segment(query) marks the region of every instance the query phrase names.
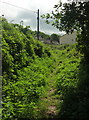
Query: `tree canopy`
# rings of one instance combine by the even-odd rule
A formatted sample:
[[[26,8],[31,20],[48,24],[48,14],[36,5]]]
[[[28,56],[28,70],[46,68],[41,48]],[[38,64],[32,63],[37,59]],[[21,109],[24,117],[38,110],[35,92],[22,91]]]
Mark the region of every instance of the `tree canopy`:
[[[60,3],[54,6],[55,10],[54,12],[53,10],[51,14],[47,13],[46,15],[43,15],[43,18],[46,18],[46,22],[49,23],[50,23],[58,29],[62,31],[66,31],[67,33],[71,32],[71,33],[76,30],[77,30],[78,34],[77,38],[78,46],[78,51],[79,49],[81,53],[83,53],[86,60],[87,62],[89,58],[89,1],[86,2],[82,1],[81,2],[75,1],[71,1],[73,2],[64,3],[64,4],[60,2]]]
[[[57,42],[56,41],[59,43],[60,43],[59,39],[59,35],[54,33],[53,34],[52,33],[50,37],[51,41]]]

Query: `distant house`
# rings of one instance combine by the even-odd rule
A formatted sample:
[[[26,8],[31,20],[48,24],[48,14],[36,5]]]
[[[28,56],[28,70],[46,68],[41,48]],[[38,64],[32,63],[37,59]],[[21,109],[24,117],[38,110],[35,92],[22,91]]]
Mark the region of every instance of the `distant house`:
[[[72,44],[76,43],[76,32],[74,32],[71,34],[72,33],[66,34],[60,37],[60,44]]]

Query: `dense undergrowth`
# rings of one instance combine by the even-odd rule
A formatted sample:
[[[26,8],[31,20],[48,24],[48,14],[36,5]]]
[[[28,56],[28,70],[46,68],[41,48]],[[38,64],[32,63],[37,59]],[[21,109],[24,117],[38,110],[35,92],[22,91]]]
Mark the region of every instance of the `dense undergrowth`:
[[[55,48],[58,49],[58,57],[60,53],[58,66],[56,68],[56,73],[55,78],[56,82],[57,94],[59,94],[59,103],[57,107],[58,107],[59,114],[58,112],[58,118],[61,120],[88,120],[89,118],[89,110],[88,112],[89,106],[89,72],[89,64],[85,61],[84,56],[77,51],[76,50],[76,45],[62,45],[64,46],[59,46]],[[54,48],[56,47],[54,46],[53,46]]]
[[[89,118],[88,116],[89,112],[88,110],[89,106],[89,97],[88,99],[89,93],[89,87],[88,89],[89,81],[89,66],[88,64],[84,64],[83,55],[82,55],[76,51],[76,45],[45,45],[40,42],[41,41],[34,40],[32,36],[30,34],[24,33],[23,32],[19,27],[14,27],[14,25],[9,23],[4,19],[3,18],[2,25],[3,29],[2,30],[3,35],[2,42],[2,53],[3,61],[3,88],[2,92],[3,98],[3,105],[2,120],[40,120],[46,119],[45,112],[46,109],[44,105],[40,106],[41,102],[40,98],[46,94],[46,89],[48,88],[49,84],[50,75],[55,71],[56,71],[54,75],[54,86],[56,86],[56,92],[55,94],[59,96],[58,99],[59,103],[57,106],[58,111],[59,111],[55,119],[58,118],[61,120],[88,120]]]
[[[44,91],[44,89],[47,83],[46,79],[52,68],[52,61],[54,61],[50,58],[51,54],[48,48],[44,47],[42,43],[36,40],[34,40],[32,36],[28,34],[24,34],[24,33],[19,30],[21,29],[15,28],[12,24],[8,23],[5,19],[3,19],[2,24],[3,28],[2,33],[3,31],[2,45],[3,69],[3,113],[3,119],[27,119],[34,119],[35,115],[36,115],[35,110],[37,107],[36,105],[39,99],[39,97]]]

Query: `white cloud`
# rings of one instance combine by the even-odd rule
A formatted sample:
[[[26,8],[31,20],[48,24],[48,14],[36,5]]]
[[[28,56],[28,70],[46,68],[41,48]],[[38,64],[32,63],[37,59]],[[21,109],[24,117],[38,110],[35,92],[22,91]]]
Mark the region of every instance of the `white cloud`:
[[[30,25],[31,27],[31,28],[36,30],[36,17],[37,17],[36,13],[32,12],[35,11],[37,12],[37,8],[38,9],[40,10],[40,14],[45,14],[43,13],[51,12],[53,9],[54,5],[58,3],[59,0],[2,0],[2,2],[5,2],[1,4],[1,2],[0,2],[0,6],[2,6],[2,13],[0,13],[0,15],[4,14],[7,19],[7,20],[12,21],[13,19],[15,23],[20,23],[21,20],[23,20],[25,25]],[[50,26],[52,25],[48,25],[43,22],[42,23],[44,27],[44,31],[43,29],[40,24],[40,32],[41,30],[45,32],[45,30],[47,34],[47,32],[50,33],[54,33],[54,32],[58,33],[60,32],[56,29],[52,27]],[[27,10],[16,7],[14,6],[17,6],[28,9],[30,10]],[[63,0],[61,1],[65,1],[67,0]],[[8,4],[9,3],[11,4]]]

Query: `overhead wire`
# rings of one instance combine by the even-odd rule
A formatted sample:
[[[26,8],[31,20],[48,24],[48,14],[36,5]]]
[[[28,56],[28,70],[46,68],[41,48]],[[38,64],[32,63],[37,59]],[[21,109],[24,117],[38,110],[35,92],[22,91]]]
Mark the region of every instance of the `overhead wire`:
[[[36,13],[37,13],[37,12],[29,9],[18,6],[7,2],[0,1],[1,2],[5,4],[7,4],[11,6],[16,7],[22,9],[29,11]]]
[[[27,11],[29,11],[37,14],[37,12],[26,8],[15,5],[7,2],[1,1],[0,2],[14,7],[15,7],[26,10]],[[45,29],[43,25],[43,24],[42,20],[43,21],[40,17],[40,23],[41,27],[45,33],[47,32],[43,29]],[[42,13],[41,12],[41,14],[42,14]]]

